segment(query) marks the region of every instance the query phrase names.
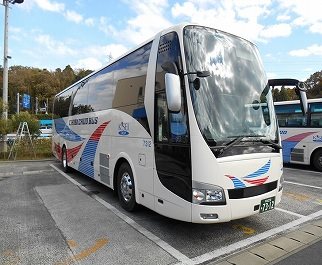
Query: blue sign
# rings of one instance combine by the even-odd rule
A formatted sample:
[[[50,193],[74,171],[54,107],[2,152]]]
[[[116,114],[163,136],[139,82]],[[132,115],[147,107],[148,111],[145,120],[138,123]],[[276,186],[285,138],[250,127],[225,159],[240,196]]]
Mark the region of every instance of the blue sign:
[[[26,94],[23,94],[22,105],[22,107],[26,109],[30,109],[30,95]]]

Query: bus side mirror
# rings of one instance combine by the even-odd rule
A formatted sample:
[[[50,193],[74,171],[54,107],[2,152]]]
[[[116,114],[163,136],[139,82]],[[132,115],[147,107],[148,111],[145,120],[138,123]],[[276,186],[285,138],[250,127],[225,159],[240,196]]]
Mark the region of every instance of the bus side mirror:
[[[166,94],[168,109],[172,112],[179,112],[181,109],[181,94],[180,77],[177,75],[170,73],[166,73],[165,76],[165,82]]]
[[[307,95],[306,96],[307,87],[305,83],[303,82],[299,82],[296,87],[296,92],[299,97],[301,105],[301,107],[303,115],[305,115],[307,112],[308,108]]]

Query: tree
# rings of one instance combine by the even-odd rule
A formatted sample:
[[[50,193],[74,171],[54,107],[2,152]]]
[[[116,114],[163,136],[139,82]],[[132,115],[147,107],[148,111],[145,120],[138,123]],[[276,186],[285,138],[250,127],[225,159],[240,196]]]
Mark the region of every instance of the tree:
[[[317,72],[316,72],[309,77],[306,81],[306,82],[309,86],[308,93],[307,91],[308,97],[309,98],[321,98],[322,96],[322,70]]]
[[[40,133],[39,128],[40,130],[40,125],[38,121],[35,116],[32,115],[27,112],[21,112],[18,114],[13,115],[11,119],[12,121],[12,127],[14,131],[17,131],[20,123],[23,122],[27,122],[28,124],[29,131],[32,136],[38,136]]]
[[[76,71],[75,72],[76,74],[74,82],[76,82],[80,80],[94,71],[91,70],[79,69]]]

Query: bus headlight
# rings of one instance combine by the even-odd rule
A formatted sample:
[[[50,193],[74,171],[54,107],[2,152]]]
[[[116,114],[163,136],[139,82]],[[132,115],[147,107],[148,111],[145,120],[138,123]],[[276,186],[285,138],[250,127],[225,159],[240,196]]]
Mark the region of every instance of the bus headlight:
[[[193,189],[192,192],[192,202],[196,204],[209,205],[222,205],[226,204],[224,192],[225,191],[221,188],[213,185],[211,189]]]

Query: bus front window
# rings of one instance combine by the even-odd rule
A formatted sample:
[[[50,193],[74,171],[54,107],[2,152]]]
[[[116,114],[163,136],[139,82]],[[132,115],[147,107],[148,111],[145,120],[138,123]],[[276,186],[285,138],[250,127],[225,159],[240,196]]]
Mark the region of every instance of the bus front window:
[[[190,93],[195,114],[199,127],[208,144],[220,145],[229,142],[233,137],[248,136],[253,138],[258,137],[263,137],[268,140],[277,142],[277,125],[274,111],[272,95],[268,85],[266,76],[256,48],[253,44],[241,38],[213,29],[195,26],[189,26],[184,28],[184,43],[187,71],[190,87]],[[196,71],[210,71],[210,76],[200,78],[200,88],[196,89],[194,85],[197,76]]]

